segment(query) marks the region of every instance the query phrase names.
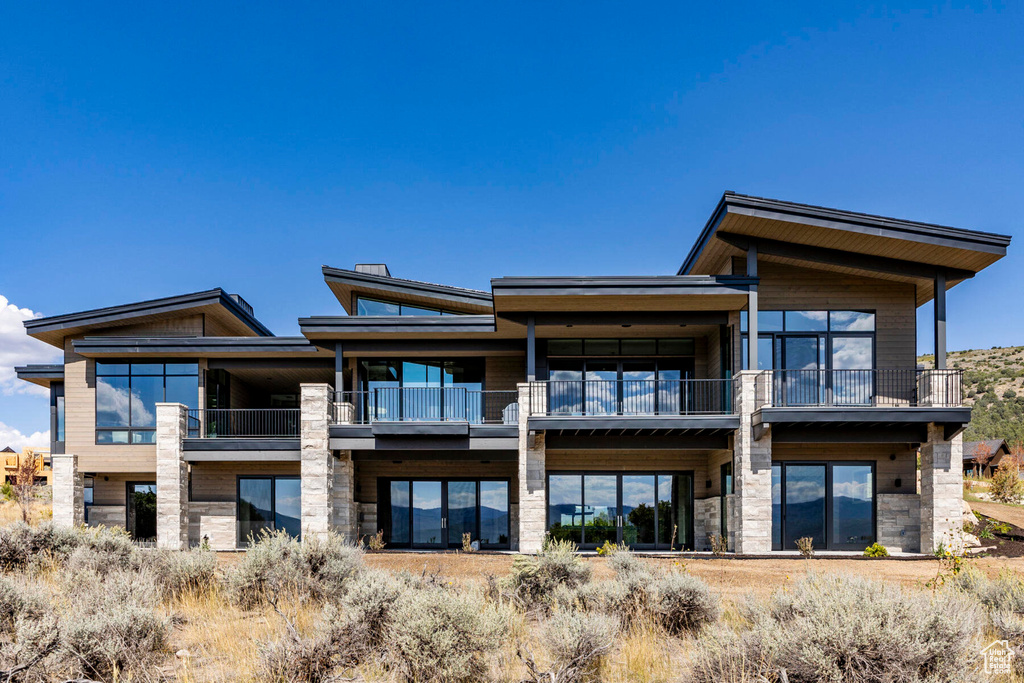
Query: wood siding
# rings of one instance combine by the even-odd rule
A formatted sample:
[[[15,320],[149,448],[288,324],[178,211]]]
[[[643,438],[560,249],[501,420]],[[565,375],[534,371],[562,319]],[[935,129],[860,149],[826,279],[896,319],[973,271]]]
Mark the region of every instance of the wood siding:
[[[526,362],[525,357],[505,356],[486,356],[485,361],[485,367],[484,386],[485,390],[516,390],[518,383],[526,382]]]
[[[300,476],[300,464],[295,462],[283,463],[246,463],[224,462],[222,463],[194,463],[191,469],[191,500],[198,502],[235,502],[237,493],[237,476],[242,475],[267,475]]]

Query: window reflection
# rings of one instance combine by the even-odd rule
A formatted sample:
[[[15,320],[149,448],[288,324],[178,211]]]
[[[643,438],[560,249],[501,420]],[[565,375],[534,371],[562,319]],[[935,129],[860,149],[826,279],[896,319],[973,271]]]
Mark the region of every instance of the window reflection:
[[[179,402],[192,409],[198,406],[198,363],[116,363],[96,362],[96,443],[101,444],[149,444],[155,442],[156,404],[160,402]]]

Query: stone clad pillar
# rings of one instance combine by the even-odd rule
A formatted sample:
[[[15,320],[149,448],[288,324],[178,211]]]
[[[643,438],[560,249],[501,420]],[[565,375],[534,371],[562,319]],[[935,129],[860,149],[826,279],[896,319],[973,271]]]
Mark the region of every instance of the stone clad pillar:
[[[946,441],[942,425],[931,423],[928,427],[928,441],[920,446],[921,487],[920,502],[921,534],[920,552],[931,553],[942,543],[947,547],[958,547],[962,542],[962,495],[963,488],[962,453],[962,434]]]
[[[335,531],[341,535],[350,543],[355,543],[359,540],[358,517],[357,507],[354,499],[355,477],[355,468],[350,451],[339,451],[338,456],[334,463],[333,506],[333,523]]]
[[[301,532],[303,539],[326,534],[333,528],[335,504],[334,498],[335,476],[335,462],[329,446],[329,425],[333,389],[327,384],[304,383],[300,385],[300,446],[301,460],[300,464],[301,480],[300,488],[301,502]]]
[[[545,435],[543,431],[531,432],[528,427],[528,417],[531,410],[538,413],[546,412],[546,391],[544,385],[518,384],[519,394],[519,456],[518,473],[519,495],[519,551],[523,553],[536,553],[542,548],[546,531],[546,472]]]
[[[72,527],[84,525],[84,477],[78,472],[78,456],[74,454],[51,454],[52,468],[52,504],[53,522],[55,526],[64,527]]]
[[[772,544],[772,507],[771,474],[772,454],[770,429],[766,429],[755,439],[752,417],[757,407],[757,396],[770,396],[764,384],[770,383],[770,372],[742,371],[736,377],[734,408],[740,417],[740,426],[733,439],[734,485],[733,513],[729,516],[733,527],[730,531],[733,539],[735,552],[743,554],[770,553]]]
[[[162,549],[183,550],[188,548],[188,466],[184,459],[183,440],[187,432],[187,407],[179,403],[156,403],[156,423],[157,547]]]

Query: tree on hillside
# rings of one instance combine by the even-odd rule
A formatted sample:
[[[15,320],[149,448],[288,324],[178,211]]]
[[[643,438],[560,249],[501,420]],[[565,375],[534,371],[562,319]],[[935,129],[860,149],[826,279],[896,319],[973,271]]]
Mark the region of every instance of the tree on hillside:
[[[993,451],[986,441],[982,441],[978,443],[974,453],[974,461],[975,459],[974,472],[976,477],[981,477],[989,463],[992,459],[994,455]]]

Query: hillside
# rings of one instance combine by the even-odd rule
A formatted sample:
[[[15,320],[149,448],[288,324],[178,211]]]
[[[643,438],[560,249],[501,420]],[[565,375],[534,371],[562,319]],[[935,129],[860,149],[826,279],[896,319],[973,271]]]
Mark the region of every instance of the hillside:
[[[965,372],[965,389],[967,393],[967,404],[973,407],[972,420],[964,435],[966,441],[990,438],[1004,438],[1011,444],[1016,441],[1024,442],[1024,346],[1013,347],[958,351],[947,353],[947,365],[952,368],[962,368]],[[919,366],[934,367],[934,355],[926,355],[918,358]]]

